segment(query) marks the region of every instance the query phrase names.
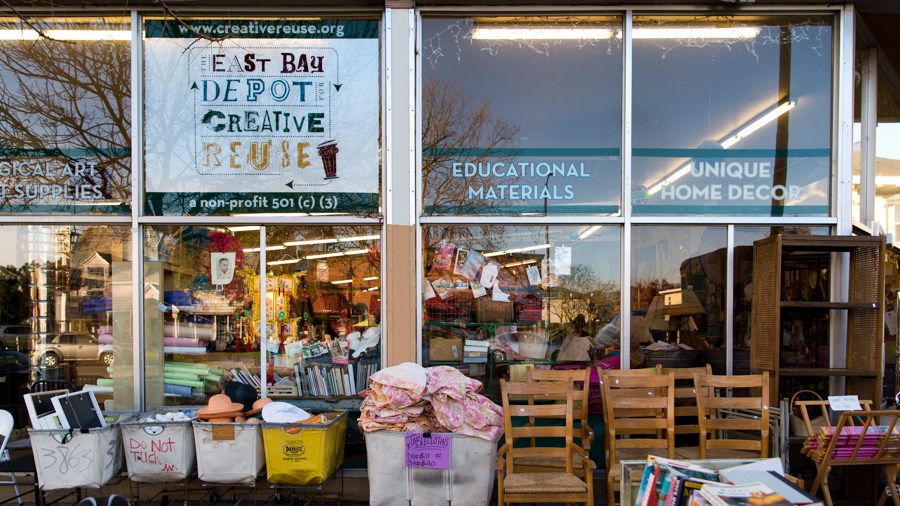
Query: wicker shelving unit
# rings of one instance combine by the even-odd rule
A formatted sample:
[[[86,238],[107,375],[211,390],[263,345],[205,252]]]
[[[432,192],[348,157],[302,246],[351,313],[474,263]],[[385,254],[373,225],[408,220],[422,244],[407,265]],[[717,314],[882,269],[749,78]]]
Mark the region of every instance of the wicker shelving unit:
[[[770,399],[780,399],[782,395],[789,396],[791,392],[779,392],[782,377],[846,377],[846,394],[877,401],[881,398],[881,383],[884,292],[883,288],[885,239],[881,237],[778,235],[754,242],[751,365],[752,372],[768,371],[775,380],[770,382]],[[784,309],[795,315],[804,311],[830,312],[848,311],[845,350],[829,349],[829,354],[846,352],[845,368],[811,367],[782,367],[782,319],[786,315]],[[805,257],[834,253],[849,253],[849,279],[841,282],[849,287],[849,301],[783,301],[783,264]],[[831,276],[841,275],[832,271]]]

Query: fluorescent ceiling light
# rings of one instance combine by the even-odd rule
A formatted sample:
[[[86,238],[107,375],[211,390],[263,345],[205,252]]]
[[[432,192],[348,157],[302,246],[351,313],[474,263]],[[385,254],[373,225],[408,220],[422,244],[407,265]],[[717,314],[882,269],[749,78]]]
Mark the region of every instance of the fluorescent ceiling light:
[[[602,227],[602,226],[598,225],[597,226],[593,226],[589,228],[578,236],[578,239],[584,239],[589,236],[591,235]]]
[[[486,257],[491,257],[506,254],[523,252],[539,250],[546,249],[550,248],[550,243],[542,245],[527,247],[511,249],[507,250],[488,253],[482,255]]]
[[[776,108],[750,124],[731,137],[721,142],[722,147],[727,149],[739,141],[772,121],[792,109],[796,106],[796,101],[790,101],[780,105]]]
[[[310,255],[305,258],[312,260],[313,259],[315,259],[327,258],[341,256],[345,255],[341,252],[335,252],[333,253],[327,253],[315,255]]]
[[[348,280],[333,281],[332,284],[345,284],[352,283],[353,280],[351,279],[346,279]]]
[[[355,237],[337,239],[341,242],[359,241],[370,240],[380,239],[380,235],[376,234],[376,235],[361,236]]]
[[[479,28],[473,29],[471,33],[472,39],[515,40],[524,39],[547,40],[576,40],[609,39],[614,35],[614,30],[606,28],[568,27],[552,27],[526,28],[511,26],[507,27]]]
[[[284,243],[284,246],[298,246],[307,245],[324,244],[335,243],[339,240],[332,238],[328,239],[320,239],[314,240],[300,241],[288,242]]]
[[[281,260],[277,261],[267,262],[267,265],[281,265],[288,264],[297,263],[301,260],[297,259],[284,259],[286,260]]]
[[[377,280],[380,278],[376,277],[370,277],[362,279],[365,281],[370,281]]]
[[[227,227],[233,232],[254,231],[259,231],[261,227],[257,226],[240,226],[238,227]]]
[[[648,193],[652,195],[660,191],[662,187],[670,184],[687,174],[691,170],[692,162],[690,162],[665,179],[664,181],[660,182],[649,190]]]
[[[875,176],[875,186],[894,185],[900,185],[900,177],[896,176]],[[861,183],[861,179],[859,175],[854,175],[852,178],[852,184],[857,185]]]
[[[531,259],[532,260],[528,260],[514,263],[506,264],[503,266],[508,268],[518,266],[531,264],[537,262],[537,260]]]
[[[703,27],[660,27],[646,28],[633,28],[633,39],[734,39],[755,38],[760,31],[760,27],[741,27],[725,28]]]
[[[310,213],[310,216],[326,216],[343,215],[347,213],[334,212],[332,213]]]
[[[286,249],[285,246],[267,246],[266,249],[267,251],[278,250],[282,250]],[[261,248],[246,248],[248,249],[243,249],[243,252],[247,253],[254,252],[259,252]]]
[[[298,217],[308,216],[308,213],[239,213],[231,216],[238,217]]]
[[[133,33],[129,30],[43,30],[44,35],[53,39],[71,41],[84,41],[107,40],[130,41]],[[0,40],[38,40],[40,36],[37,31],[30,29],[21,29],[19,30],[0,30]]]

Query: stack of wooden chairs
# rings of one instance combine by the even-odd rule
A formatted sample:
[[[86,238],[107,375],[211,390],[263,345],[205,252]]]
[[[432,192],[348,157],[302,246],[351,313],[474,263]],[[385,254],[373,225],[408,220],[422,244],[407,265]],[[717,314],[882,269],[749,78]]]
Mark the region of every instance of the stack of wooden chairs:
[[[652,455],[676,459],[767,458],[769,445],[769,373],[743,376],[715,376],[709,367],[671,369],[656,367],[628,371],[597,369],[602,389],[606,475],[606,504],[613,506],[623,481],[620,462],[624,460],[642,460]],[[526,382],[500,382],[507,437],[497,459],[499,504],[530,502],[557,502],[593,504],[593,471],[597,466],[588,457],[595,435],[588,422],[591,368],[580,370],[528,370]],[[717,430],[734,430],[759,433],[759,439],[716,439]],[[698,434],[698,447],[675,447],[675,435]],[[761,394],[757,397],[724,397],[724,391],[730,388],[749,388]],[[761,414],[756,418],[725,417],[722,410],[753,410]],[[686,417],[691,417],[695,423],[682,423]]]

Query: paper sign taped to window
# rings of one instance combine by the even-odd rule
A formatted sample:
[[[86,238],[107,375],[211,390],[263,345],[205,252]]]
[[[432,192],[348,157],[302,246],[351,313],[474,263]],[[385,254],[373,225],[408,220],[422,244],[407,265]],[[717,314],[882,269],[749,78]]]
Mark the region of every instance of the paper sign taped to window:
[[[834,411],[863,411],[857,395],[851,395],[849,396],[828,396],[828,400],[831,408]]]
[[[405,459],[407,468],[412,467],[438,469],[449,469],[450,465],[451,437],[446,434],[431,434],[407,433],[405,440]]]

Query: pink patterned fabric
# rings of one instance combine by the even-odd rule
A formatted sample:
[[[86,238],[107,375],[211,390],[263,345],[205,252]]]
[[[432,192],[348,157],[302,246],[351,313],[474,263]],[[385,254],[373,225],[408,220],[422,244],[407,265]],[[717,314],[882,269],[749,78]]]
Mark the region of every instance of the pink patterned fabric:
[[[363,431],[388,430],[407,432],[450,432],[468,435],[496,442],[504,432],[502,408],[478,393],[482,388],[482,382],[466,377],[453,367],[440,366],[424,369],[414,364],[404,364],[400,366],[384,369],[370,378],[370,388],[362,393],[366,397],[361,404],[359,424]],[[426,381],[422,383],[419,369],[426,374]]]

